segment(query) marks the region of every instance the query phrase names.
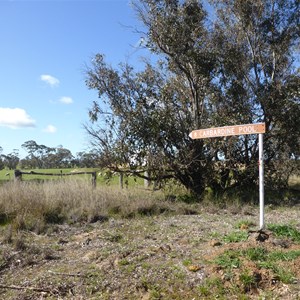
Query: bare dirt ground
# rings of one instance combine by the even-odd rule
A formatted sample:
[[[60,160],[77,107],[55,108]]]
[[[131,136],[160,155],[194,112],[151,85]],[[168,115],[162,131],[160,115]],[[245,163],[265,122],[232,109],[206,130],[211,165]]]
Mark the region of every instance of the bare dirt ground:
[[[248,207],[241,211],[216,210],[203,208],[198,215],[165,215],[126,219],[110,218],[87,223],[68,225],[52,225],[45,234],[37,234],[30,232],[20,232],[10,237],[8,228],[2,231],[0,270],[0,299],[182,299],[300,299],[300,255],[292,260],[279,261],[276,270],[261,263],[259,267],[255,260],[246,259],[246,255],[240,256],[235,266],[235,254],[246,249],[263,249],[268,252],[285,253],[289,252],[300,253],[300,244],[288,239],[276,238],[272,232],[266,230],[267,236],[257,234],[259,213],[257,208]],[[289,208],[266,208],[265,224],[291,224],[300,231],[300,206]],[[287,283],[275,271],[279,269],[289,271],[294,277]],[[245,241],[230,241],[230,236],[237,237],[246,233]]]

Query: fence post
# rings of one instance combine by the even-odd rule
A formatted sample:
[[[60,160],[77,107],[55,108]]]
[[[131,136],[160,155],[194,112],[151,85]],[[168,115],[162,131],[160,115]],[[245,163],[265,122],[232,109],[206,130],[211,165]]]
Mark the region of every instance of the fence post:
[[[19,170],[14,170],[14,180],[17,181],[22,181],[22,172]]]
[[[122,188],[123,190],[124,185],[123,184],[123,172],[120,172],[119,182],[121,190]]]
[[[144,179],[144,186],[145,188],[149,188],[151,184],[150,180],[145,178]],[[144,175],[145,177],[149,177],[148,171],[144,171]]]
[[[97,177],[96,172],[93,172],[92,175],[92,184],[93,188],[96,188],[96,181]]]

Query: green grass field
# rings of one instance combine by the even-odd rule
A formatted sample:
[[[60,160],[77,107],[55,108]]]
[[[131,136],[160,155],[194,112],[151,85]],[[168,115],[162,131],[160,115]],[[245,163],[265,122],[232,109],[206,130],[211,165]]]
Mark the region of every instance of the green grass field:
[[[61,174],[61,171],[64,175],[66,173],[70,173],[76,169],[32,169],[33,170],[24,170],[27,172],[33,171],[35,172],[42,173],[46,173]],[[52,176],[34,175],[30,175],[24,174],[22,177],[23,180],[40,179],[45,179],[43,180],[52,179],[57,179],[61,178],[57,176]],[[5,169],[0,171],[0,180],[13,180],[14,178],[14,170],[9,170]],[[95,171],[91,169],[90,170],[86,169],[77,169],[75,170],[78,171]],[[81,176],[83,175],[79,175],[77,176]]]
[[[38,169],[26,170],[26,172],[33,171],[39,173],[51,173],[60,175],[61,174],[68,174],[76,172],[96,172],[97,176],[97,184],[104,185],[120,185],[120,179],[119,175],[114,175],[108,172],[99,169],[91,168],[67,168],[65,169]],[[67,176],[63,176],[63,177],[55,175],[56,176],[28,174],[22,174],[22,180],[42,180],[46,181],[47,180],[51,180],[72,179],[76,179],[91,180],[91,174],[86,174]],[[136,186],[143,185],[143,179],[138,178],[130,176],[123,176],[123,182],[124,186],[128,185],[129,186]],[[0,171],[0,182],[14,180],[14,170],[9,170],[5,169]]]
[[[93,168],[66,168],[64,169],[38,169],[26,170],[26,172],[35,171],[33,172],[44,173],[62,174],[60,173],[66,174],[74,172],[91,172],[95,171],[97,174],[97,183],[101,184],[114,185],[120,185],[120,179],[119,175],[113,175],[108,172],[99,169]],[[23,180],[58,180],[62,178],[59,176],[54,176],[32,175],[28,175],[24,174],[22,177]],[[130,186],[139,186],[144,184],[143,179],[130,176],[124,176],[123,181],[125,186],[127,184]],[[4,170],[0,170],[0,182],[14,180],[14,170],[2,169]],[[289,183],[290,187],[296,190],[300,190],[300,176],[294,175],[290,177]],[[92,176],[87,174],[81,174],[83,175],[65,176],[63,178],[69,178],[76,179],[80,178],[89,180]]]

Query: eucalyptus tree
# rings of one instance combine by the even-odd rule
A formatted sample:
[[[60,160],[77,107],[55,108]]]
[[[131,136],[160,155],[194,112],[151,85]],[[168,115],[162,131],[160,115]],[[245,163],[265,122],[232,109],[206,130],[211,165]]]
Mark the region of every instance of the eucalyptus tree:
[[[188,135],[191,129],[201,126],[206,112],[204,108],[205,93],[213,87],[210,86],[213,76],[214,57],[207,52],[209,45],[206,41],[206,36],[210,34],[205,28],[205,13],[201,5],[195,2],[191,5],[180,4],[176,6],[160,1],[151,1],[154,3],[140,3],[144,6],[135,6],[144,23],[152,26],[149,30],[149,35],[146,39],[148,48],[160,55],[160,43],[166,40],[168,53],[162,56],[157,66],[146,63],[144,70],[136,73],[131,66],[123,65],[117,70],[110,67],[105,61],[103,55],[96,55],[87,73],[87,82],[88,88],[98,89],[100,101],[95,102],[91,108],[90,113],[91,120],[97,123],[96,127],[87,125],[86,129],[93,140],[94,146],[99,147],[102,155],[102,160],[106,166],[118,171],[122,171],[118,166],[129,167],[125,170],[143,176],[145,171],[150,175],[150,179],[161,180],[168,178],[175,178],[195,193],[202,194],[211,173],[208,163],[211,159],[208,149],[204,149],[202,141],[191,141]]]
[[[213,29],[213,43],[218,62],[218,75],[216,79],[218,86],[218,92],[212,102],[216,114],[227,123],[235,122],[242,123],[265,122],[266,126],[265,143],[265,159],[267,174],[266,179],[274,187],[274,179],[279,184],[287,185],[288,178],[294,169],[300,166],[293,162],[299,158],[300,150],[300,85],[299,58],[300,13],[299,0],[260,0],[256,1],[244,0],[213,0],[217,16]],[[245,136],[237,139],[233,147],[224,146],[220,148],[226,158],[244,163],[246,167],[245,172],[239,172],[238,180],[248,184],[255,181],[257,166],[255,159],[258,155],[258,136]]]
[[[30,140],[25,142],[21,145],[23,149],[27,151],[28,155],[27,156],[23,162],[24,163],[26,162],[27,167],[32,168],[41,168],[48,167],[45,164],[46,159],[51,152],[54,151],[54,148],[50,148],[44,145],[41,145],[37,143],[37,142],[33,140]]]
[[[90,152],[79,152],[75,154],[77,155],[73,161],[76,166],[83,168],[96,168],[99,162],[98,153]]]
[[[3,151],[3,149],[0,145],[0,170],[4,169],[5,167],[3,160],[3,158],[1,154]]]
[[[30,140],[23,143],[22,146],[28,153],[25,159],[22,160],[22,166],[29,168],[59,168],[70,167],[74,158],[70,150],[67,149],[62,146],[54,147],[49,147],[42,144],[38,144],[36,141]]]
[[[125,64],[113,69],[101,54],[96,55],[87,71],[87,87],[98,90],[99,100],[94,101],[89,113],[92,123],[85,126],[94,147],[98,148],[105,166],[120,172],[125,170],[143,176],[145,169],[154,179],[175,178],[196,194],[201,194],[208,185],[217,191],[239,185],[252,187],[257,182],[257,136],[222,138],[211,140],[192,140],[187,136],[191,130],[216,126],[261,122],[266,122],[267,130],[265,141],[267,170],[276,173],[277,161],[299,157],[299,72],[295,67],[296,52],[299,48],[299,3],[295,0],[284,1],[280,0],[250,1],[235,0],[211,1],[215,8],[212,23],[201,2],[196,0],[141,0],[133,3],[137,14],[146,29],[143,38],[148,49],[157,55],[157,64],[146,63],[142,71],[136,72],[133,67]],[[282,170],[277,178],[282,182]]]
[[[10,170],[16,169],[17,166],[19,162],[19,150],[17,149],[12,149],[14,150],[10,153],[5,155],[3,153],[1,156],[3,160],[2,164],[7,168]]]

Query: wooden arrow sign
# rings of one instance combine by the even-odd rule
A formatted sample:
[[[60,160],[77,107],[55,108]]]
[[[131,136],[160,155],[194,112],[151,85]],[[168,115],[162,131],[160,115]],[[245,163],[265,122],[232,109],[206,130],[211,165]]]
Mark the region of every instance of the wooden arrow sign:
[[[196,130],[192,131],[189,135],[190,138],[195,139],[199,139],[217,137],[228,136],[241,135],[254,134],[265,133],[265,123],[257,123],[255,124],[250,124],[238,125],[221,127],[204,129]]]

